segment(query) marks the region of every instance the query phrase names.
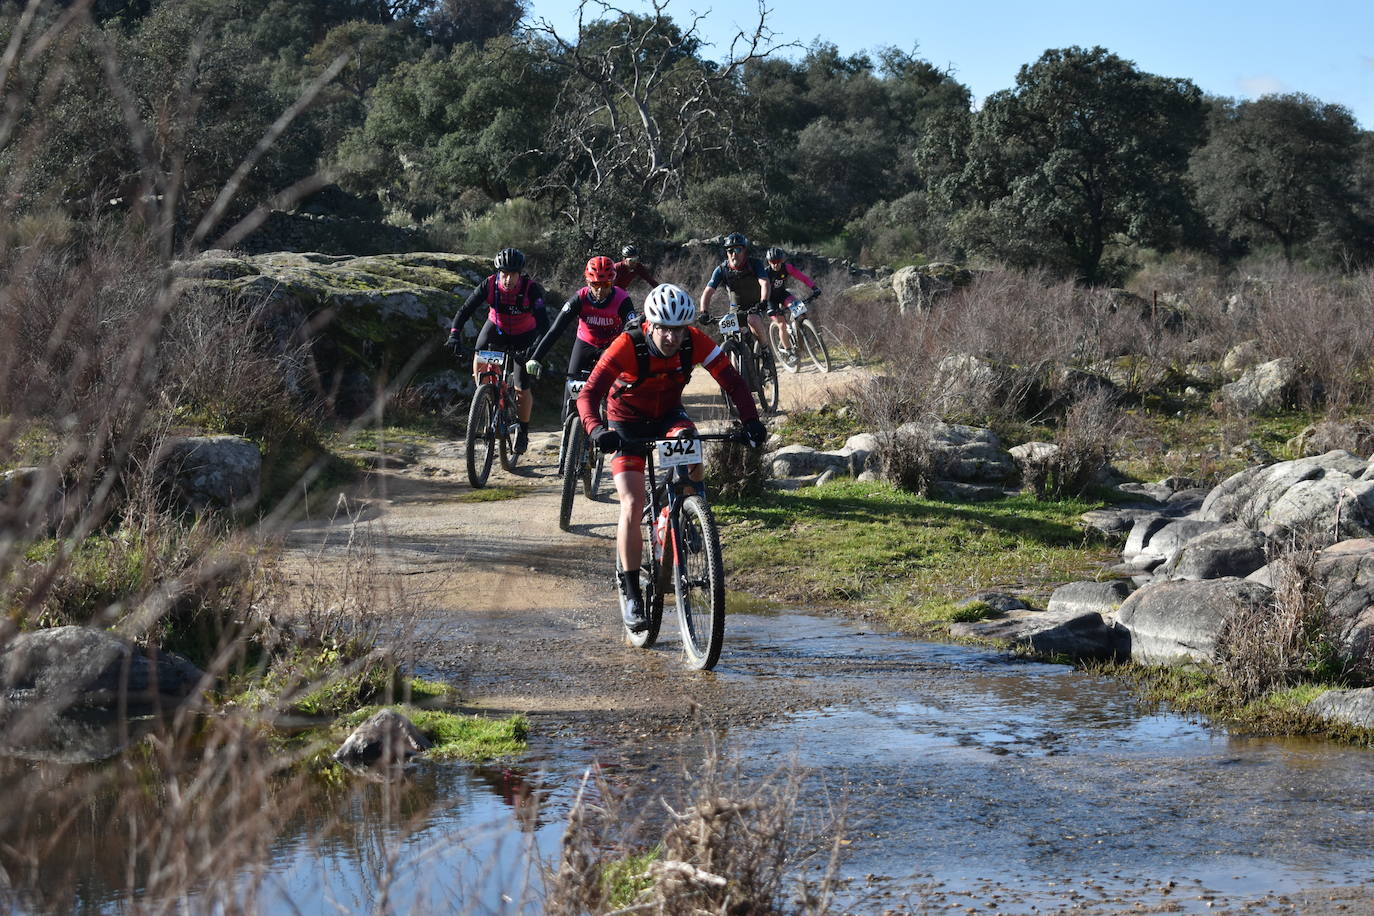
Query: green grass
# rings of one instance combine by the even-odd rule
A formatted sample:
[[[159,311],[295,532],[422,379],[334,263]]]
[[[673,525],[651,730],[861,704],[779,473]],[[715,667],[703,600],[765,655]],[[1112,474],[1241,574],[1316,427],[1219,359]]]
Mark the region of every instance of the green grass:
[[[1232,447],[1253,438],[1280,461],[1296,458],[1285,445],[1308,425],[1321,419],[1322,415],[1308,411],[1290,411],[1265,417],[1225,418],[1204,410],[1187,411],[1180,416],[1177,412],[1143,409],[1130,412],[1138,426],[1137,440],[1155,439],[1164,446],[1159,449],[1149,449],[1114,462],[1119,469],[1137,479],[1149,481],[1173,475],[1189,476],[1206,482],[1217,483],[1251,464],[1247,457],[1230,455]]]
[[[425,755],[428,759],[482,761],[519,754],[526,750],[529,722],[520,714],[498,720],[409,705],[394,705],[389,707],[373,706],[362,708],[341,717],[336,724],[348,729],[354,728],[383,708],[392,708],[409,718],[422,733],[433,742],[433,746]]]
[[[460,491],[455,497],[456,501],[474,503],[495,502],[521,498],[529,493],[526,487],[502,486],[487,486],[480,489]]]
[[[1207,669],[1196,666],[1146,666],[1124,663],[1103,663],[1095,668],[1098,672],[1124,678],[1133,684],[1148,701],[1164,704],[1177,711],[1203,715],[1244,733],[1265,736],[1303,735],[1374,748],[1374,730],[1330,723],[1309,712],[1306,707],[1310,701],[1331,689],[1333,685],[1307,682],[1275,689],[1254,700],[1243,701],[1227,691]]]
[[[864,431],[855,411],[847,405],[831,402],[814,409],[800,409],[790,412],[777,433],[789,444],[800,444],[821,450],[841,449],[848,437]]]
[[[612,909],[623,909],[633,904],[638,895],[652,886],[652,878],[644,877],[650,865],[662,857],[663,851],[662,846],[657,846],[649,851],[602,864],[600,868],[600,880],[603,893],[607,902]]]
[[[925,499],[882,482],[842,480],[817,488],[771,493],[748,505],[718,504],[714,510],[721,523],[730,586],[773,598],[814,603],[855,605],[883,611],[893,624],[913,632],[935,632],[978,611],[956,608],[957,602],[976,590],[996,588],[1039,599],[1064,582],[1087,578],[1115,555],[1109,547],[1089,542],[1077,518],[1100,503],[1073,500],[1040,502],[1027,495],[974,504]]]

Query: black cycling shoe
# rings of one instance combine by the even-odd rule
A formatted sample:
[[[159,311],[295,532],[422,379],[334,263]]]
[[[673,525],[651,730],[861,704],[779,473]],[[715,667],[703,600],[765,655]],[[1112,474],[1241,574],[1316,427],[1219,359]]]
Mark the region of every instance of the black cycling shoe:
[[[521,455],[525,453],[528,447],[528,429],[522,425],[518,428],[514,446],[514,455]]]
[[[622,618],[625,627],[632,633],[638,633],[648,628],[649,622],[644,610],[644,603],[638,587],[638,576],[631,577],[628,573],[618,573],[618,586],[620,591]]]

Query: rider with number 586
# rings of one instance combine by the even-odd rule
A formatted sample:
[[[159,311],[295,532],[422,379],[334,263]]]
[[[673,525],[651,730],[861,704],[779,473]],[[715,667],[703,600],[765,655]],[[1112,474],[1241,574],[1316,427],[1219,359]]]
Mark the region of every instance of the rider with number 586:
[[[631,632],[640,632],[648,625],[639,578],[643,546],[639,534],[645,496],[644,452],[621,451],[623,439],[655,439],[696,436],[695,426],[682,405],[682,393],[695,366],[703,365],[734,402],[751,445],[761,446],[768,435],[744,380],[712,339],[693,326],[697,309],[690,295],[676,285],[660,284],[647,295],[643,311],[645,321],[638,328],[619,335],[600,358],[580,396],[577,406],[585,429],[603,453],[614,454],[612,470],[621,509],[617,531],[617,551],[620,562],[619,587],[623,596],[624,623]],[[698,464],[689,468],[688,476],[699,493],[703,488],[703,468]],[[606,397],[608,425],[603,425],[598,407]]]

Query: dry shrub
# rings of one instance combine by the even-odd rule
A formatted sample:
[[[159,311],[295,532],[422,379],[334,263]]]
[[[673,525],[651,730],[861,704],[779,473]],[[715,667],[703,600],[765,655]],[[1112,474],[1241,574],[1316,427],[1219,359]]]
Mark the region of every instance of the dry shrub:
[[[706,478],[715,493],[722,499],[735,501],[760,495],[766,489],[768,474],[763,464],[763,448],[755,449],[739,443],[722,441],[712,443],[705,460]]]
[[[621,795],[600,770],[585,777],[565,830],[557,871],[547,878],[546,913],[569,914],[637,911],[686,916],[707,913],[754,914],[818,914],[830,911],[840,843],[837,821],[832,819],[820,830],[808,826],[802,816],[803,776],[795,769],[780,772],[752,786],[722,760],[712,746],[696,772],[685,773],[685,785],[693,786],[693,796],[677,804],[662,802],[666,817],[646,820],[643,800]],[[813,878],[807,866],[817,860],[821,873]],[[610,876],[621,879],[613,887]]]
[[[1087,492],[1113,458],[1125,427],[1124,417],[1110,391],[1098,388],[1080,390],[1055,431],[1056,450],[1048,459],[1029,464],[1023,472],[1023,484],[1039,498],[1061,498],[1081,495]]]
[[[1340,681],[1348,674],[1325,610],[1325,595],[1313,572],[1320,553],[1318,536],[1296,536],[1285,551],[1272,559],[1275,587],[1270,602],[1243,606],[1226,619],[1218,636],[1216,650],[1217,682],[1242,701],[1254,700],[1275,689],[1310,680]]]

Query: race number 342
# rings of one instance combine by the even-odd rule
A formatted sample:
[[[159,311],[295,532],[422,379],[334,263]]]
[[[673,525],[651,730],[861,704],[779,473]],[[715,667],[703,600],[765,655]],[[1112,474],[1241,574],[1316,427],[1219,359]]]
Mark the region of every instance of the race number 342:
[[[666,468],[682,465],[696,464],[701,462],[701,440],[693,439],[674,439],[658,440],[657,445],[657,455],[659,466]]]

